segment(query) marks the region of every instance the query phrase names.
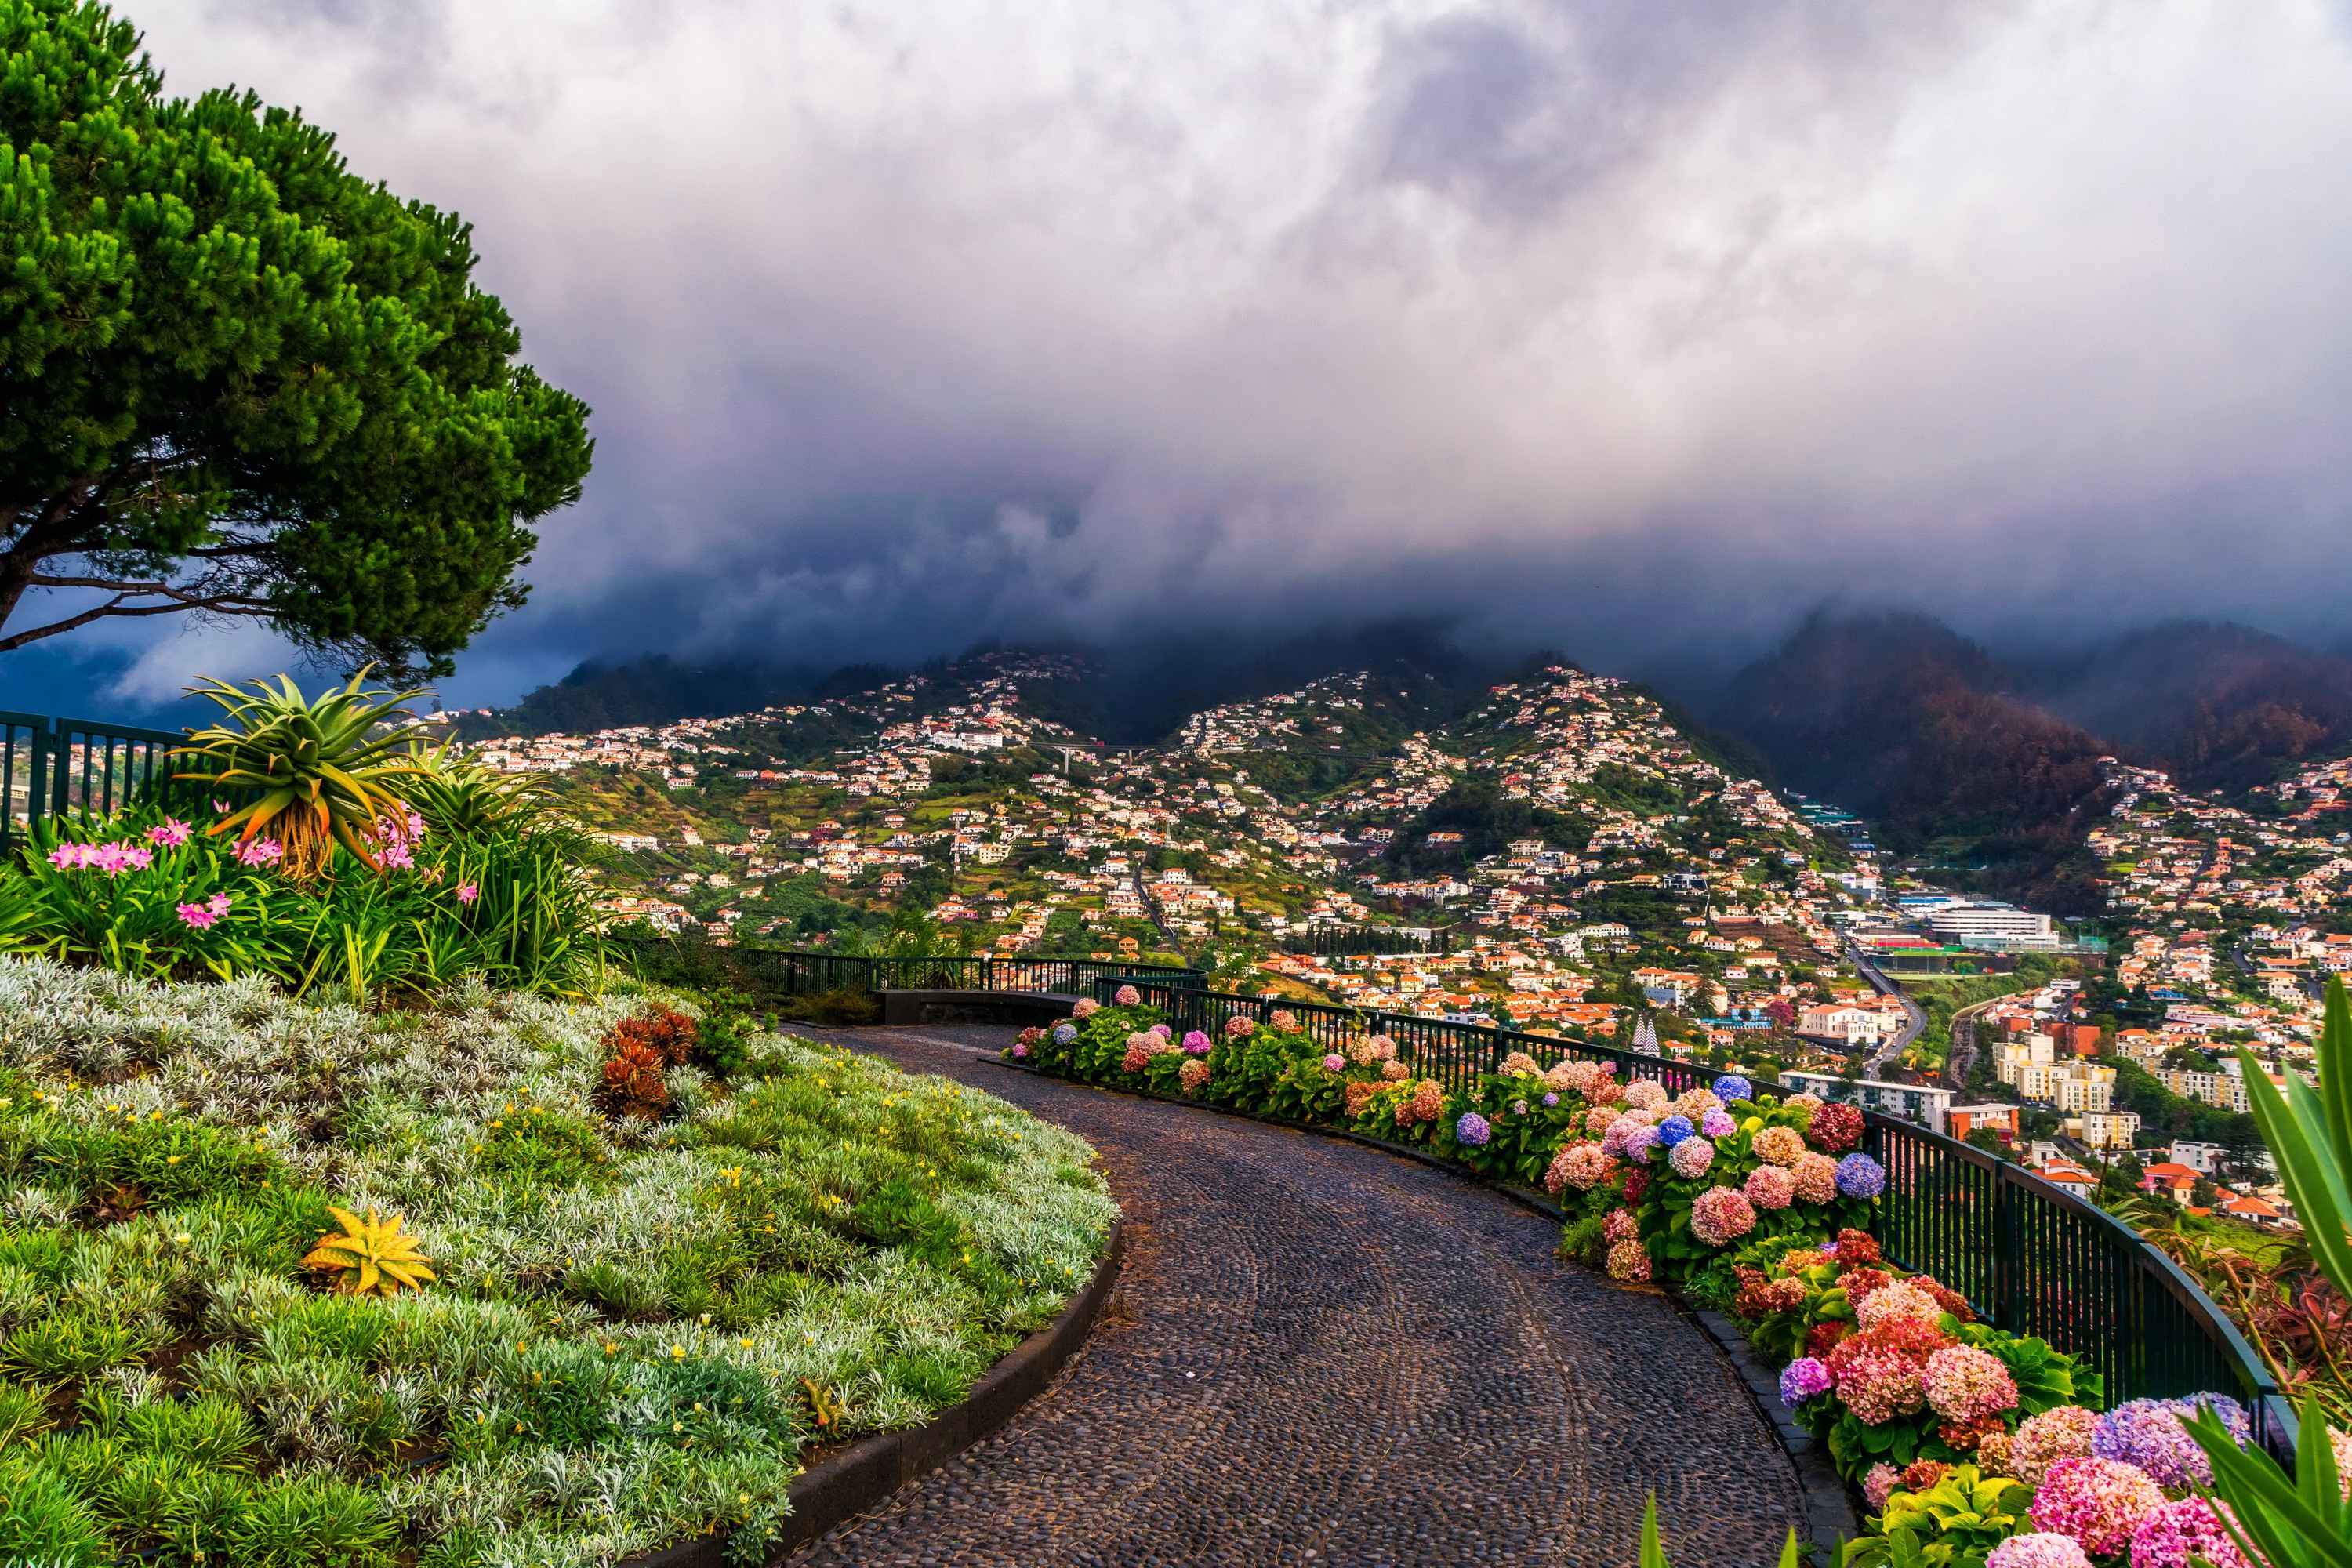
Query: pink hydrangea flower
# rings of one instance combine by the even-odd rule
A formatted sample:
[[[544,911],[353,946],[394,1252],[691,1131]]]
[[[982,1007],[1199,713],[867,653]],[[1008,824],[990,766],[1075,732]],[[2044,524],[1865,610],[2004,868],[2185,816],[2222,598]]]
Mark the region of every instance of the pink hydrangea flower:
[[[2062,1459],[2089,1456],[2100,1416],[2080,1405],[2059,1405],[2025,1420],[2015,1432],[2011,1449],[2012,1473],[2027,1485],[2039,1485],[2049,1467]]]
[[[1230,1038],[1237,1038],[1253,1033],[1255,1026],[1246,1016],[1237,1015],[1228,1018],[1223,1026],[1223,1033]]]
[[[1899,1484],[1899,1473],[1891,1464],[1881,1462],[1873,1467],[1864,1479],[1863,1489],[1865,1500],[1872,1510],[1883,1510]]]
[[[1072,1011],[1072,1017],[1081,1020],[1087,1019],[1098,1011],[1099,1004],[1092,998],[1082,998],[1074,1005]]]
[[[1724,1110],[1715,1110],[1705,1113],[1697,1129],[1700,1133],[1711,1139],[1719,1139],[1729,1136],[1737,1131],[1737,1124],[1733,1118]]]
[[[1942,1418],[1971,1424],[1996,1413],[2016,1407],[2019,1394],[2006,1363],[1989,1352],[1968,1346],[1953,1346],[1930,1355],[1921,1379],[1927,1401]],[[1872,1295],[1874,1302],[1898,1288],[1890,1287]]]
[[[1756,1224],[1755,1210],[1737,1189],[1717,1186],[1700,1194],[1694,1203],[1690,1218],[1692,1234],[1708,1247],[1721,1247],[1750,1231]]]
[[[2153,1511],[2133,1533],[2130,1549],[2131,1568],[2191,1568],[2192,1559],[2213,1568],[2252,1568],[2248,1560],[2237,1547],[2223,1519],[2229,1506],[2193,1497],[2164,1504]]]
[[[1812,1203],[1828,1203],[1835,1200],[1838,1195],[1836,1162],[1827,1156],[1809,1151],[1799,1161],[1794,1169],[1796,1195],[1801,1201]]]
[[[2116,1460],[2084,1457],[2061,1459],[2049,1467],[2035,1494],[2030,1516],[2038,1529],[2074,1537],[2089,1554],[2108,1555],[2126,1549],[2138,1527],[2167,1501],[2154,1480],[2137,1466]]]
[[[1668,1163],[1676,1174],[1686,1179],[1695,1179],[1704,1174],[1712,1164],[1716,1152],[1715,1145],[1706,1137],[1693,1135],[1683,1140],[1673,1148],[1668,1156]]]
[[[1793,1200],[1795,1193],[1794,1179],[1788,1171],[1778,1165],[1765,1164],[1751,1173],[1743,1187],[1744,1194],[1753,1206],[1759,1210],[1776,1210],[1787,1208]]]
[[[1347,1065],[1346,1058],[1339,1053],[1328,1053],[1322,1059],[1322,1066],[1326,1071],[1335,1073],[1343,1071]]]
[[[1140,1003],[1140,995],[1137,988],[1131,985],[1122,985],[1115,992],[1114,1000],[1115,1004],[1121,1006],[1134,1006]]]
[[[2016,1534],[1995,1545],[1986,1560],[1986,1568],[2093,1568],[2089,1559],[2074,1538],[2062,1534],[2037,1531]]]
[[[1932,1295],[1912,1284],[1897,1281],[1870,1292],[1855,1308],[1855,1317],[1860,1327],[1866,1330],[1899,1320],[1933,1322],[1943,1310]]]
[[[1612,1246],[1606,1256],[1606,1268],[1611,1278],[1624,1282],[1646,1282],[1651,1277],[1651,1262],[1640,1241],[1628,1239]]]
[[[1665,1104],[1670,1098],[1664,1087],[1650,1079],[1638,1079],[1627,1086],[1624,1094],[1626,1103],[1635,1110],[1652,1110]]]
[[[1612,1246],[1620,1242],[1634,1239],[1638,1236],[1639,1224],[1637,1215],[1630,1209],[1621,1207],[1611,1211],[1603,1219],[1602,1239]]]
[[[1295,1014],[1286,1009],[1276,1009],[1269,1016],[1267,1022],[1276,1030],[1286,1033],[1297,1030],[1297,1021]]]
[[[1210,1081],[1211,1070],[1209,1064],[1204,1060],[1196,1058],[1184,1062],[1180,1070],[1180,1080],[1183,1089],[1188,1092],[1194,1092]]]

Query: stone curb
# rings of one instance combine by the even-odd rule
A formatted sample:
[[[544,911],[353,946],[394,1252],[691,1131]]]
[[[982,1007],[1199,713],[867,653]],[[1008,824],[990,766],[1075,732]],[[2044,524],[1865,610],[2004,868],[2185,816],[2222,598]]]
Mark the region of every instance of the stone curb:
[[[1777,1373],[1760,1362],[1731,1320],[1720,1313],[1696,1308],[1674,1294],[1666,1294],[1681,1311],[1699,1324],[1731,1362],[1749,1394],[1790,1459],[1804,1492],[1810,1540],[1826,1562],[1835,1563],[1837,1547],[1861,1534],[1849,1496],[1826,1453],[1811,1435],[1796,1426],[1780,1398]],[[1151,1090],[1104,1085],[1047,1073],[1028,1064],[975,1051],[974,1059],[1055,1081],[1354,1143],[1406,1158],[1500,1194],[1553,1220],[1565,1223],[1565,1210],[1535,1191],[1486,1178],[1463,1164],[1430,1152],[1339,1129],[1318,1127],[1207,1104]]]
[[[1087,1338],[1122,1263],[1126,1237],[1124,1222],[1113,1222],[1104,1256],[1088,1283],[1048,1328],[1031,1335],[998,1362],[974,1384],[964,1400],[919,1426],[880,1434],[833,1455],[793,1481],[787,1491],[792,1508],[766,1562],[777,1565],[797,1549],[887,1500],[900,1488],[940,1468],[1004,1425],[1046,1385]],[[625,1560],[618,1568],[725,1568],[728,1538],[714,1534]]]

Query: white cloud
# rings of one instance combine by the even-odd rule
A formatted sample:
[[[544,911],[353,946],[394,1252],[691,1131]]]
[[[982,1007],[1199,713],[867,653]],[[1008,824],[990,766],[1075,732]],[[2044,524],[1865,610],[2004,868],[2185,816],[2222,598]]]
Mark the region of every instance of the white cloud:
[[[948,5],[480,0],[435,6],[151,0],[136,15],[178,90],[235,79],[338,129],[357,170],[465,213],[537,363],[596,405],[600,463],[587,503],[548,531],[533,608],[491,640],[596,639],[632,596],[698,624],[852,640],[1067,624],[1089,631],[1203,605],[1334,602],[1484,605],[1531,626],[1559,614],[1562,584],[1662,580],[1698,613],[1773,616],[1828,589],[2011,607],[2067,605],[2090,586],[2132,611],[2216,609],[2216,595],[2315,606],[2345,565],[2352,270],[2352,50],[2323,0],[1946,0],[1906,6],[1766,0],[1673,5],[1573,0]],[[1638,642],[1638,601],[1578,610]]]

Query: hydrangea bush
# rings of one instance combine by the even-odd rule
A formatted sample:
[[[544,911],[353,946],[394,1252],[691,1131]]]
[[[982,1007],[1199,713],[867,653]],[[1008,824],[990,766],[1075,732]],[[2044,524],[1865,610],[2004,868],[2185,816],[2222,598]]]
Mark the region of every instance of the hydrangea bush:
[[[1416,1074],[1391,1038],[1365,1034],[1337,1044],[1309,1037],[1287,1013],[1227,1023],[1204,1056],[1185,1056],[1150,1010],[1081,1005],[1086,1017],[1023,1037],[1047,1069],[1425,1147],[1497,1182],[1546,1190],[1569,1214],[1562,1249],[1630,1288],[1664,1284],[1728,1313],[1759,1351],[1781,1366],[1780,1397],[1868,1505],[1870,1537],[1851,1546],[1845,1567],[2130,1568],[2245,1568],[2198,1491],[2212,1472],[2180,1422],[2201,1406],[2245,1439],[2245,1414],[2225,1397],[2132,1402],[2105,1415],[2098,1375],[2046,1342],[1982,1324],[1959,1291],[1891,1265],[1868,1229],[1887,1173],[1862,1146],[1865,1124],[1858,1109],[1802,1095],[1782,1098],[1736,1074],[1677,1094],[1649,1079],[1621,1080],[1615,1063],[1567,1059],[1548,1067],[1519,1052],[1461,1091]],[[1067,1030],[1078,1045],[1052,1047]]]
[[[458,986],[432,1011],[376,1014],[294,1002],[263,979],[170,985],[29,959],[0,964],[0,1560],[456,1565],[605,1561],[719,1530],[758,1558],[808,1442],[914,1424],[950,1403],[1023,1332],[1048,1321],[1092,1268],[1115,1210],[1081,1141],[973,1090],[770,1036],[722,1079],[718,1030],[625,997],[579,1005]],[[342,1294],[302,1260],[334,1223],[329,1209],[400,1218],[436,1279],[385,1299]],[[600,1110],[605,1067],[634,1052],[656,1080],[619,1115]]]

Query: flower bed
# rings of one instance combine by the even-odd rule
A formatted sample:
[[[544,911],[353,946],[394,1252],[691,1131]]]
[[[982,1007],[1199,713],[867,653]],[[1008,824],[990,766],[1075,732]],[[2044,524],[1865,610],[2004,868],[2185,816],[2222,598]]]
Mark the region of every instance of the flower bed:
[[[601,1561],[717,1531],[756,1561],[807,1444],[917,1424],[951,1403],[1025,1331],[1046,1324],[1089,1274],[1115,1211],[1078,1139],[956,1085],[625,998],[583,1005],[460,988],[436,1012],[379,1015],[296,1005],[263,980],[168,986],[37,960],[0,963],[0,1560],[89,1563],[135,1552],[154,1561],[448,1564]]]
[[[1868,1506],[1870,1532],[1850,1563],[1988,1568],[2184,1567],[2198,1553],[2217,1568],[2245,1568],[2197,1490],[2210,1476],[2179,1422],[2191,1402],[2134,1401],[2103,1415],[2100,1379],[2047,1342],[1980,1324],[1960,1294],[1886,1262],[1867,1229],[1886,1175],[1860,1146],[1864,1121],[1853,1106],[1771,1094],[1734,1075],[1676,1096],[1647,1079],[1620,1083],[1613,1064],[1515,1056],[1462,1093],[1414,1076],[1386,1037],[1360,1036],[1335,1049],[1312,1040],[1281,1010],[1262,1025],[1236,1018],[1218,1039],[1178,1036],[1128,989],[1108,1007],[1082,1001],[1066,1023],[1024,1032],[1008,1054],[1055,1073],[1422,1146],[1495,1181],[1549,1190],[1568,1213],[1561,1250],[1631,1285],[1657,1281],[1730,1315],[1759,1351],[1780,1365],[1782,1399]],[[2206,1393],[2194,1398],[2221,1413],[2243,1436],[2246,1417],[2231,1400]]]
[[[604,956],[589,887],[579,872],[591,847],[580,833],[513,787],[464,774],[425,773],[415,790],[423,810],[404,805],[354,837],[365,857],[335,842],[319,853],[315,875],[297,876],[278,838],[236,836],[226,802],[135,806],[102,819],[45,818],[13,865],[0,867],[0,952],[37,953],[142,978],[224,979],[264,974],[298,992],[330,991],[362,1000],[384,989],[419,995],[469,978],[503,989],[576,997],[593,988]]]

